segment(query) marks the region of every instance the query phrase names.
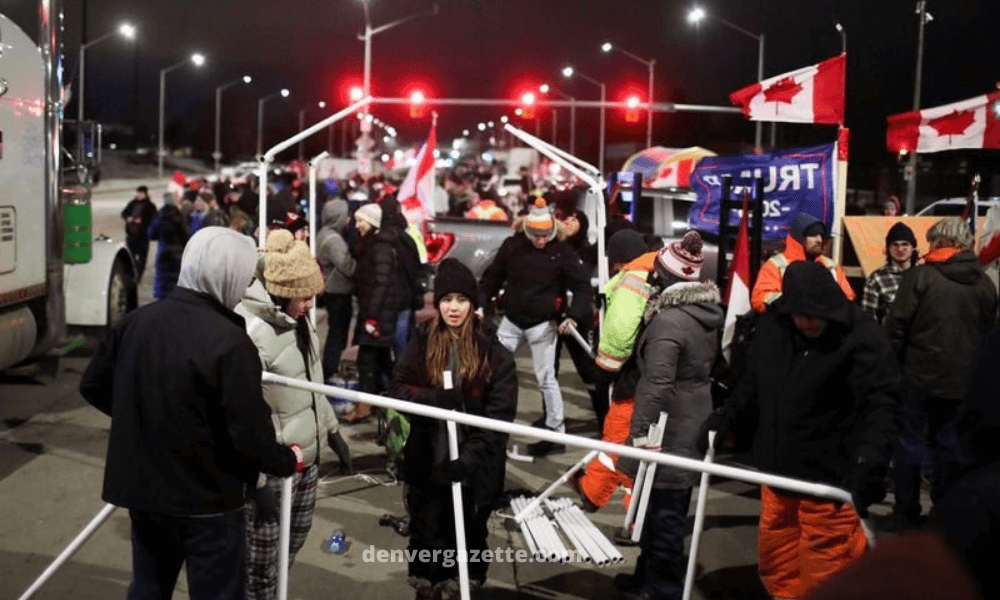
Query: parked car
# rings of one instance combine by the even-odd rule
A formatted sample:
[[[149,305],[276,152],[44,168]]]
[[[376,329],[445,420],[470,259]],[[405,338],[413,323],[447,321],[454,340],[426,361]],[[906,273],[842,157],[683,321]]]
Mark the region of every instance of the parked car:
[[[960,216],[965,209],[968,199],[964,197],[957,197],[938,200],[921,209],[916,216]],[[987,211],[992,207],[996,206],[1000,206],[1000,197],[989,197],[991,198],[977,200],[977,215],[981,217],[986,215]]]

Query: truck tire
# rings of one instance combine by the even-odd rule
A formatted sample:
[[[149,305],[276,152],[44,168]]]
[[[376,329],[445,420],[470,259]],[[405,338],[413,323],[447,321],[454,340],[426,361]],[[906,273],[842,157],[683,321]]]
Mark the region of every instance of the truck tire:
[[[137,307],[137,292],[135,278],[130,266],[120,259],[115,261],[110,278],[108,288],[107,327],[112,327],[128,312]]]

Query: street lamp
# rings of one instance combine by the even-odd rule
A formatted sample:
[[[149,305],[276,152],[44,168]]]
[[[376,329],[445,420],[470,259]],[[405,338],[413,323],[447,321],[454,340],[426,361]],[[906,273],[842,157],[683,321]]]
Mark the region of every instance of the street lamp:
[[[159,141],[158,148],[158,178],[163,178],[163,161],[165,153],[164,136],[164,117],[165,95],[165,77],[167,73],[183,66],[190,61],[195,67],[201,67],[205,62],[205,55],[195,52],[190,57],[160,71],[159,123],[159,128],[158,137]]]
[[[314,106],[318,107],[319,109],[323,109],[327,106],[325,101],[320,101],[314,105],[308,105],[299,110],[299,130],[300,132],[305,130],[305,114],[308,109]],[[304,140],[300,140],[298,145],[299,157],[300,161],[304,160]],[[332,132],[332,124],[331,126],[330,132]],[[327,135],[333,135],[331,133]]]
[[[604,169],[605,131],[606,109],[605,105],[606,97],[606,88],[605,84],[576,70],[570,66],[562,68],[563,77],[570,78],[576,75],[600,87],[601,91],[600,127],[599,136],[600,137],[598,167],[600,171],[603,175]]]
[[[215,94],[215,149],[213,153],[216,174],[220,175],[220,162],[222,157],[221,148],[221,97],[222,91],[238,83],[250,84],[252,80],[251,76],[246,75],[242,77],[229,82],[217,87]]]
[[[287,88],[284,88],[279,91],[268,95],[259,99],[258,101],[257,120],[257,156],[260,157],[263,155],[263,116],[264,104],[269,100],[279,96],[286,98],[291,94]]]
[[[920,19],[918,34],[918,43],[913,102],[913,111],[918,111],[920,107],[924,35],[925,24],[931,22],[933,18],[926,8],[926,0],[919,0],[916,11]],[[906,204],[906,214],[914,215],[917,171],[917,153],[915,147],[910,154],[907,168],[908,174],[905,206]]]
[[[648,148],[652,146],[651,137],[652,131],[654,84],[654,75],[655,59],[646,60],[636,55],[621,48],[614,46],[609,42],[605,42],[601,47],[602,52],[609,53],[615,50],[647,66],[649,74],[648,86],[647,135],[646,146]]]
[[[358,35],[358,39],[364,41],[364,72],[363,91],[365,97],[369,97],[371,93],[371,37],[397,26],[420,17],[439,14],[439,6],[436,2],[430,10],[421,11],[381,26],[372,28],[370,19],[369,4],[370,0],[361,0],[364,9],[365,27],[364,33]],[[369,125],[362,121],[361,129],[364,135],[371,129]],[[363,156],[361,163],[364,171],[367,167],[366,156]],[[363,110],[368,115],[369,107],[367,104]],[[368,155],[365,150],[362,155]]]
[[[716,15],[711,15],[699,7],[694,7],[688,14],[687,18],[688,22],[696,25],[707,18],[710,17],[739,32],[758,41],[758,82],[763,81],[764,51],[765,38],[764,34],[755,34],[724,19]],[[762,121],[757,121],[755,131],[755,146],[758,152],[762,150]],[[774,124],[772,124],[772,135],[774,131]]]
[[[87,43],[81,44],[79,54],[79,78],[78,101],[78,132],[80,155],[80,160],[82,163],[83,155],[83,143],[82,136],[84,115],[85,67],[85,59],[86,49],[92,46],[108,39],[117,34],[129,40],[135,40],[136,28],[128,23],[122,23],[117,29],[109,32]]]
[[[562,98],[570,101],[570,154],[575,155],[575,98],[566,94],[558,89],[547,84],[542,84],[539,89],[544,95],[551,91]]]

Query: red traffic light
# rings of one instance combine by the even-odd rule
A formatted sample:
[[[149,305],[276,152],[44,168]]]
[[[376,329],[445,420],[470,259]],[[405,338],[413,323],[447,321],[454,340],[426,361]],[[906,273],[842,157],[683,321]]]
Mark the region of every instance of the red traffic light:
[[[528,119],[533,119],[534,117],[535,104],[536,98],[534,92],[526,92],[521,96],[522,110],[521,117]]]
[[[361,100],[364,96],[364,92],[362,88],[358,86],[354,86],[350,88],[349,97],[352,102],[356,102]]]
[[[631,123],[635,123],[639,121],[640,115],[639,107],[641,102],[638,96],[629,96],[626,101],[626,122]]]
[[[426,108],[426,97],[423,91],[419,90],[414,90],[410,95],[410,118],[418,118],[424,115]]]

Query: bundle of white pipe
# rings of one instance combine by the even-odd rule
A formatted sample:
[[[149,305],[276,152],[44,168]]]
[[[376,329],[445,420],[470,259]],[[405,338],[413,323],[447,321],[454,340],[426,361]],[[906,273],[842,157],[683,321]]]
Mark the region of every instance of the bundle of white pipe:
[[[527,514],[521,521],[522,532],[527,540],[533,540],[528,543],[530,549],[534,544],[533,556],[536,560],[554,562],[569,562],[569,553],[564,546],[558,533],[547,516],[539,508]],[[529,499],[522,496],[511,500],[511,505],[514,512],[519,512],[530,503]]]
[[[579,533],[593,541],[609,560],[609,564],[619,564],[624,562],[624,557],[617,548],[587,517],[580,508],[568,498],[562,498],[553,503],[556,509],[561,513],[566,515],[568,519],[574,526]]]
[[[586,562],[592,562],[600,567],[606,566],[610,561],[609,557],[604,553],[597,543],[584,532],[579,526],[564,510],[560,510],[552,501],[546,499],[545,504],[564,533],[572,542]]]

